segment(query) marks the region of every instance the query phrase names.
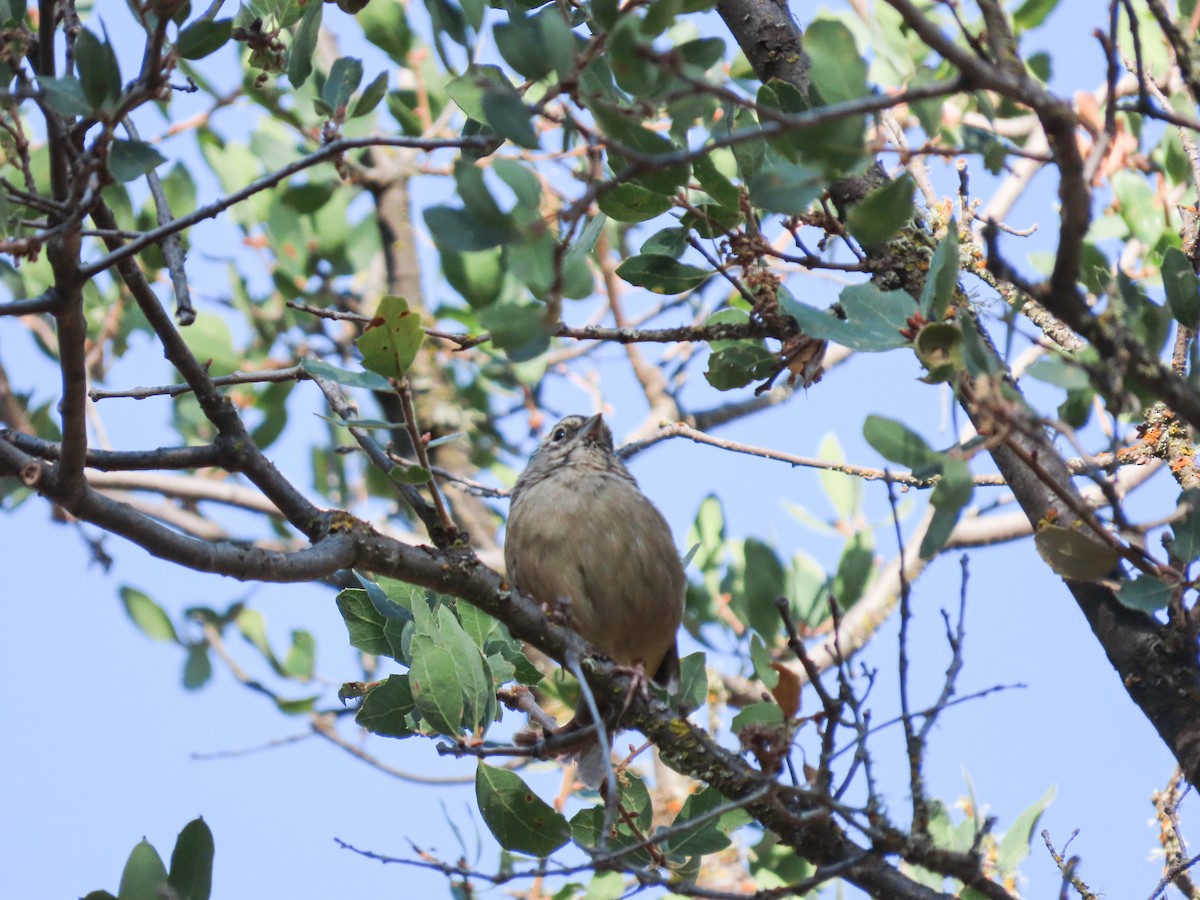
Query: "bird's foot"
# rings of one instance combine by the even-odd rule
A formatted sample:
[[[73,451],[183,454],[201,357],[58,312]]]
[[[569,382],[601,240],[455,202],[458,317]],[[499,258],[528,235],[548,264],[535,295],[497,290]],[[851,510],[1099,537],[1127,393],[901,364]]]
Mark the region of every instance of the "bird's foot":
[[[630,680],[630,687],[624,698],[618,720],[626,714],[631,706],[635,695],[640,695],[644,701],[649,702],[650,698],[649,688],[650,680],[646,673],[644,663],[640,660],[636,660],[632,666],[624,666],[620,665],[614,666],[614,672],[626,675]]]

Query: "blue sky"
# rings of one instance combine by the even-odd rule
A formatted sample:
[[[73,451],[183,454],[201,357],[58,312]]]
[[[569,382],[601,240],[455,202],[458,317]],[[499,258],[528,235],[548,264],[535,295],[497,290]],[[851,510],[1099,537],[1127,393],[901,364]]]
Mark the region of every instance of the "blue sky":
[[[358,675],[330,590],[319,586],[254,586],[170,567],[113,537],[105,545],[116,565],[105,575],[71,527],[52,521],[47,507],[34,499],[0,521],[7,559],[9,618],[0,634],[0,677],[8,689],[11,722],[0,748],[0,896],[26,900],[77,897],[101,886],[115,892],[124,858],[143,834],[167,857],[177,832],[193,816],[204,815],[217,839],[214,897],[379,895],[444,896],[445,880],[432,872],[373,863],[336,847],[334,837],[384,854],[411,855],[410,840],[449,859],[461,854],[451,820],[473,849],[478,833],[486,868],[495,864],[492,840],[472,810],[473,787],[413,785],[375,772],[317,737],[216,760],[194,756],[256,748],[305,732],[305,720],[283,718],[220,667],[208,688],[189,694],[178,686],[183,657],[177,648],[147,641],[122,614],[116,590],[124,583],[142,588],[175,614],[192,605],[224,606],[247,595],[265,613],[274,644],[284,646],[291,628],[306,627],[318,638],[318,671],[333,684]],[[1084,880],[1109,897],[1147,896],[1159,877],[1150,794],[1165,784],[1174,762],[1128,698],[1066,591],[1025,542],[971,553],[963,694],[1000,684],[1027,684],[949,710],[934,733],[926,769],[931,793],[950,801],[967,794],[966,777],[1001,831],[1054,784],[1058,794],[1041,821],[1060,849],[1072,830]],[[732,533],[770,538],[786,556],[803,547],[832,568],[840,545],[798,523],[777,500],[782,496],[828,516],[815,474],[675,440],[637,457],[632,471],[667,515],[680,546],[702,497],[714,491],[722,496]],[[839,368],[805,395],[754,420],[738,438],[812,456],[828,431],[838,432],[852,461],[879,462],[859,435],[859,422],[870,412],[913,418],[927,436],[950,437],[913,364],[895,354]],[[914,703],[936,699],[948,657],[939,610],[957,610],[960,582],[957,558],[943,558],[919,582],[914,603]],[[1058,54],[1056,88],[1092,87],[1103,77],[1099,49],[1081,41],[1083,16],[1103,21],[1102,3],[1066,1],[1039,40]],[[166,440],[166,401],[108,401],[102,411],[114,447],[144,447]],[[0,317],[0,345],[13,382],[52,396],[55,375],[15,322]],[[473,764],[439,759],[431,742],[371,739],[363,746],[396,767],[424,775],[472,775]],[[896,711],[895,622],[891,622],[861,658],[880,673],[874,696],[879,721]],[[903,820],[907,801],[896,728],[880,734],[875,745],[892,812]],[[1025,874],[1025,897],[1055,896],[1060,876],[1036,836]],[[166,378],[156,354],[149,361],[116,367],[110,386],[160,382]],[[1038,219],[1051,231],[1053,208],[1025,205],[1010,218],[1017,227]],[[253,675],[265,674],[248,647],[231,634],[229,646]],[[638,424],[640,406],[617,402],[616,433]],[[546,797],[557,788],[558,773],[550,766],[528,778]],[[868,509],[877,520],[887,512],[884,488],[868,486]],[[880,553],[891,557],[890,529],[879,529]],[[586,408],[587,396],[563,393],[560,402]],[[302,460],[283,460],[304,484]],[[826,285],[803,298],[822,306]],[[1035,198],[1044,203],[1054,185],[1042,182]],[[620,367],[614,349],[606,375]],[[306,428],[303,405],[294,426]],[[1154,496],[1172,495],[1165,483]]]

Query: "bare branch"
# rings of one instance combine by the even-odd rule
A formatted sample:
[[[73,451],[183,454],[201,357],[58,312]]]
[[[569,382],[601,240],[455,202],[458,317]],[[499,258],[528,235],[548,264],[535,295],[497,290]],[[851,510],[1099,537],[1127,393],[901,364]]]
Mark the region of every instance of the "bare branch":
[[[61,306],[57,289],[52,288],[37,297],[14,300],[0,304],[0,316],[22,316],[56,312]]]
[[[275,383],[305,380],[310,376],[300,365],[253,372],[234,372],[229,375],[212,377],[211,383],[217,387],[246,384]],[[193,388],[187,384],[173,384],[150,387],[139,387],[125,390],[111,391],[96,389],[89,391],[89,398],[95,401],[120,398],[141,399],[157,396],[177,397],[192,392]]]

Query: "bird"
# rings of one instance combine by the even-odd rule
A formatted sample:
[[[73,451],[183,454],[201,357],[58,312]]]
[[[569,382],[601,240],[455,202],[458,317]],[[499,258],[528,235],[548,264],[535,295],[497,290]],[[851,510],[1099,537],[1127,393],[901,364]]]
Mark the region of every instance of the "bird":
[[[684,611],[686,576],[668,524],[615,452],[612,433],[602,416],[567,415],[547,433],[512,489],[504,546],[505,563],[509,581],[521,592],[548,606],[562,610],[570,627],[619,666],[648,674],[656,683],[671,690],[678,685],[679,661],[676,636]],[[599,787],[605,775],[604,749],[595,738],[576,752],[578,778],[588,787]],[[557,731],[562,735],[592,722],[582,703],[571,722]]]

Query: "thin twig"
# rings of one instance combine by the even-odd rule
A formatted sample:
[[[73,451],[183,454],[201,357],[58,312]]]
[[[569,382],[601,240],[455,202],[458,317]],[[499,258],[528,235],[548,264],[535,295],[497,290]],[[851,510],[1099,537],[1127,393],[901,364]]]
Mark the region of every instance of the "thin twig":
[[[253,372],[237,371],[228,375],[212,377],[211,381],[214,386],[221,387],[234,385],[301,381],[310,377],[308,372],[298,365]],[[94,389],[87,394],[92,401],[120,398],[141,399],[158,396],[176,397],[192,392],[192,387],[187,384],[173,384],[113,391]]]
[[[404,377],[394,382],[404,413],[404,424],[421,466],[432,472],[426,445],[420,433],[408,378]],[[452,543],[457,533],[457,529],[446,507],[435,477],[429,480],[429,490],[443,529],[443,533],[431,535],[440,547],[441,542]]]
[[[159,245],[170,276],[176,300],[176,320],[180,326],[189,326],[195,321],[196,313],[192,304],[189,285],[185,269],[185,255],[180,234],[176,232],[165,236]],[[146,175],[147,184],[155,203],[157,222],[160,227],[168,225],[174,220],[168,200],[157,172],[152,169]],[[122,123],[132,140],[140,140],[140,136],[131,117],[125,117]]]
[[[888,479],[903,486],[924,489],[936,487],[941,477],[917,478],[909,474],[891,472],[886,470],[797,455],[715,437],[681,422],[660,424],[658,429],[651,437],[622,446],[617,453],[623,458],[627,458],[662,440],[679,437],[733,452],[784,462],[791,465],[843,473],[870,481]],[[999,475],[975,475],[972,482],[978,486],[1005,486],[1004,480]]]
[[[585,676],[578,656],[571,652],[566,659],[567,666],[578,681],[582,698],[593,720],[596,730],[605,776],[605,815],[598,846],[601,851],[606,850],[608,838],[615,826],[619,801],[619,791],[615,773],[611,759],[611,746],[604,720],[590,686]]]
[[[285,180],[293,175],[355,149],[384,146],[422,150],[483,148],[491,144],[491,139],[480,137],[463,137],[452,139],[430,139],[375,136],[366,138],[341,138],[331,142],[272,173],[259,178],[237,191],[158,227],[142,233],[138,238],[127,243],[98,260],[82,268],[81,277],[87,280],[147,247],[205,220],[216,216],[230,207]]]
[[[440,521],[435,511],[414,486],[403,482],[391,475],[395,465],[385,452],[366,430],[350,424],[348,429],[370,461],[386,475],[403,498],[432,535],[440,526]],[[346,423],[353,422],[357,417],[357,410],[346,398],[339,386],[321,376],[308,372],[309,376],[324,394],[334,412]]]

